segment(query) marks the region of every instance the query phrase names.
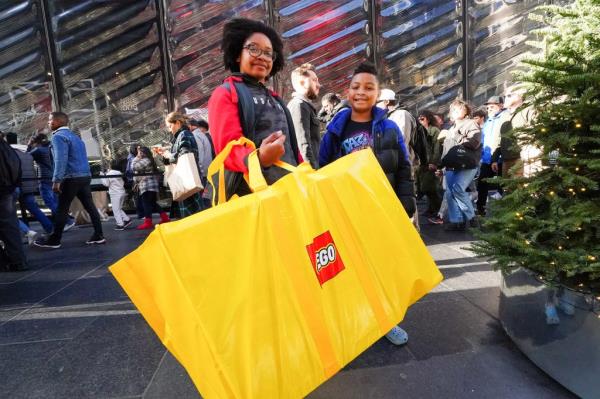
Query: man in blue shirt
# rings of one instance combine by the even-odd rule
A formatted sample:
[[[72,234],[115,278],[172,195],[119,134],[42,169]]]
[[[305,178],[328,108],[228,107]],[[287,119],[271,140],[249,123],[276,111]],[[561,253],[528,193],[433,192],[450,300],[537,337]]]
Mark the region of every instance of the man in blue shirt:
[[[486,205],[489,190],[493,184],[488,183],[485,179],[496,176],[497,172],[492,169],[492,155],[500,145],[500,128],[503,122],[503,114],[504,110],[502,97],[497,96],[491,96],[485,104],[487,109],[488,117],[483,126],[482,131],[482,139],[483,149],[481,159],[480,171],[478,179],[477,189],[478,193],[477,204],[477,213],[483,217],[486,212]]]
[[[77,135],[68,128],[69,118],[64,112],[52,112],[49,118],[49,127],[53,131],[52,142],[52,147],[54,162],[54,170],[52,180],[52,190],[58,194],[58,208],[54,220],[54,231],[47,238],[35,241],[34,245],[45,248],[60,248],[63,230],[67,220],[69,207],[75,196],[80,200],[85,210],[89,213],[94,229],[94,234],[85,244],[102,244],[106,242],[103,235],[100,217],[92,199],[90,184],[91,174],[84,143]]]

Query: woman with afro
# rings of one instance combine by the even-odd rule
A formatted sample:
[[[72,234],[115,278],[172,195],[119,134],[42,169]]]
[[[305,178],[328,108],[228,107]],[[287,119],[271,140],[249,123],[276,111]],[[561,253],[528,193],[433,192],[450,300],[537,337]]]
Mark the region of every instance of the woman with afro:
[[[275,92],[268,88],[269,79],[282,69],[284,65],[283,42],[275,30],[259,21],[238,18],[229,21],[224,25],[222,46],[224,65],[232,74],[224,80],[223,84],[215,89],[208,103],[209,119],[216,153],[220,152],[229,142],[244,136],[253,141],[258,149],[258,155],[267,183],[272,184],[288,172],[272,164],[279,160],[295,166],[300,160],[291,117],[283,101]],[[253,150],[246,146],[235,146],[225,162],[226,176],[226,197],[248,194],[250,190],[242,177],[247,171],[247,157]]]

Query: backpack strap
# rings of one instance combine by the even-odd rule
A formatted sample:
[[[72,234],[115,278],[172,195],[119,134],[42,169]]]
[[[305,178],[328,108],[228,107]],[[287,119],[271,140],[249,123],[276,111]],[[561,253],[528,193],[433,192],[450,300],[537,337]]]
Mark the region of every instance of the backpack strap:
[[[254,142],[255,134],[256,117],[251,94],[249,90],[243,82],[234,81],[233,84],[239,101],[237,102],[239,115],[242,131],[245,137],[246,137]],[[225,82],[222,86],[231,92],[231,87],[229,82]]]

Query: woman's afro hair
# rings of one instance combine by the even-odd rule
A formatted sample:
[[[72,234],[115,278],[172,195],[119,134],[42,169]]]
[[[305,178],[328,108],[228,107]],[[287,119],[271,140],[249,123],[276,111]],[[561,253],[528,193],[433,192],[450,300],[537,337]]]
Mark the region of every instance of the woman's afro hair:
[[[224,26],[221,47],[223,54],[224,67],[232,72],[239,72],[239,63],[237,60],[243,50],[243,46],[248,37],[255,33],[261,33],[265,35],[270,39],[275,57],[270,75],[273,76],[278,72],[283,69],[284,65],[283,43],[277,32],[274,29],[259,21],[242,18],[235,18],[227,22]]]

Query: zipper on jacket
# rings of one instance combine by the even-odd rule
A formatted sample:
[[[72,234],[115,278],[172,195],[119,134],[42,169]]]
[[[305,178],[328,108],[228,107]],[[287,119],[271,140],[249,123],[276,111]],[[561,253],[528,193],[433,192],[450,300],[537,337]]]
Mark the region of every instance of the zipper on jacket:
[[[381,132],[376,132],[375,125],[374,121],[373,123],[372,129],[372,133],[374,140],[374,153],[377,154],[380,152],[381,140]]]

